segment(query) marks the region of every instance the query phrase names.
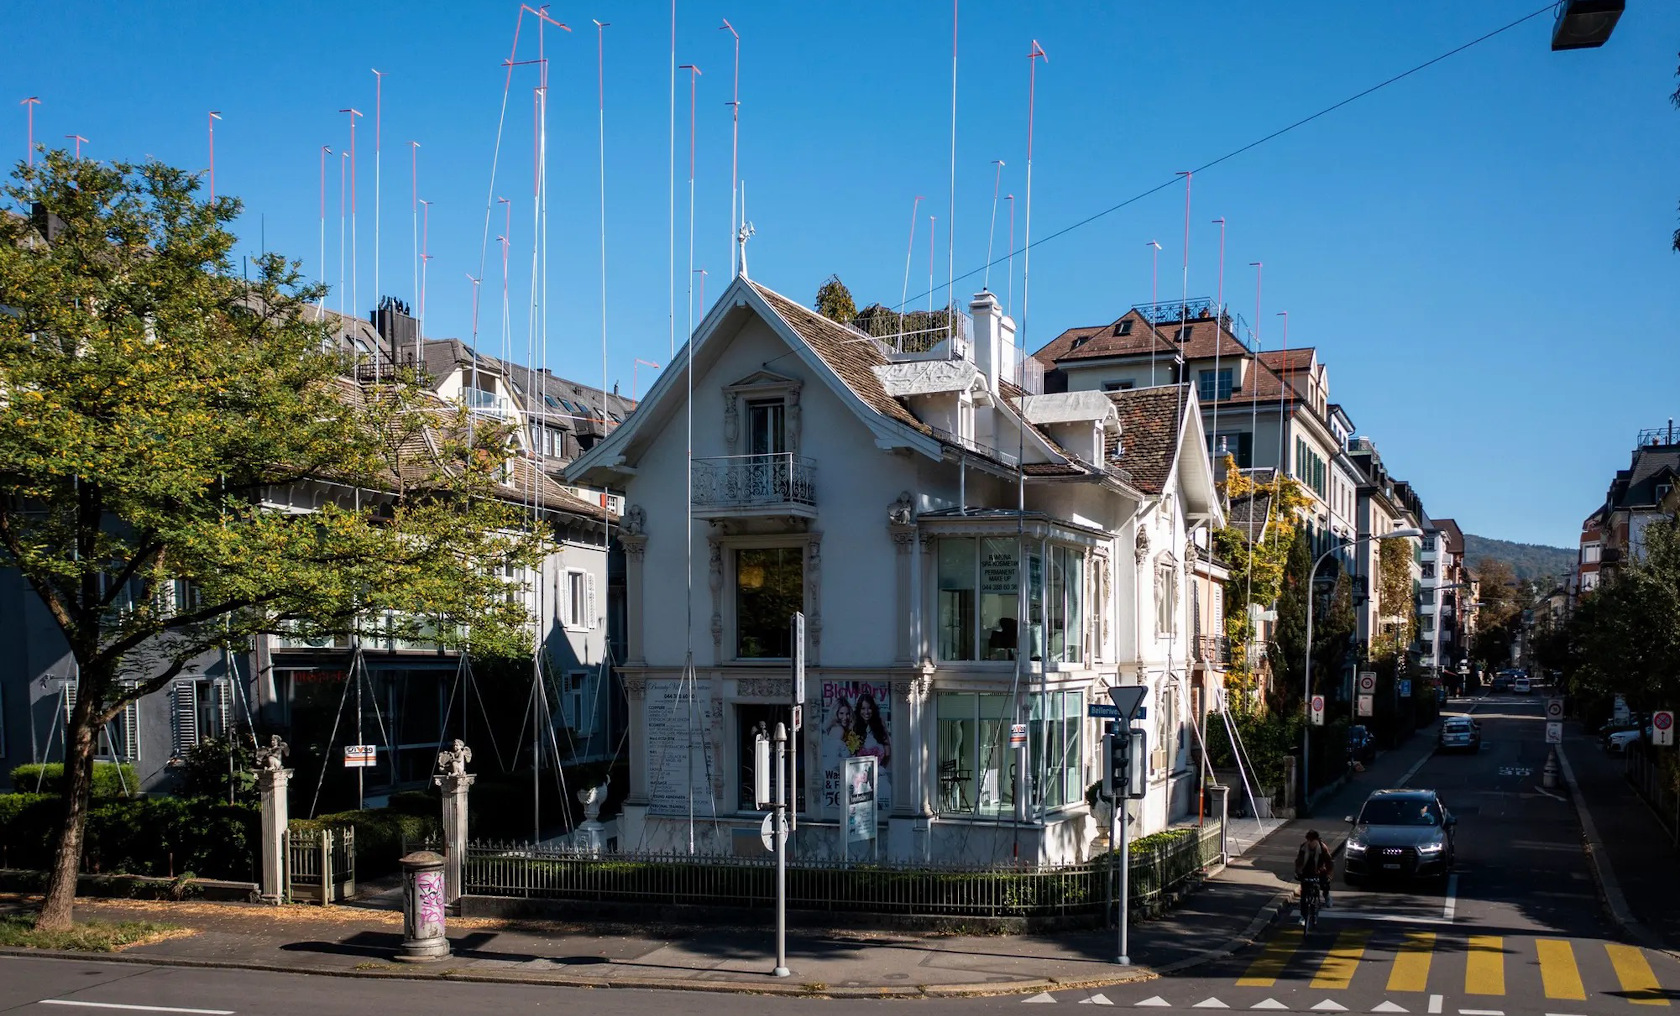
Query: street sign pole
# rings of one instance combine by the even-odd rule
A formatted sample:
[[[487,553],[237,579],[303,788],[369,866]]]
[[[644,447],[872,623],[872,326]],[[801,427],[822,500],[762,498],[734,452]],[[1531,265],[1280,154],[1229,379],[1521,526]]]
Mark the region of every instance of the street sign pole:
[[[798,778],[798,748],[802,738],[802,709],[806,694],[806,662],[805,658],[806,642],[805,617],[803,612],[794,612],[792,619],[792,713],[791,732],[793,739],[793,749],[791,753],[789,781],[793,789],[790,806],[789,832],[797,830]]]
[[[776,965],[772,972],[777,977],[791,976],[786,959],[786,863],[787,841],[787,799],[788,785],[786,759],[788,730],[778,722],[775,732],[776,762],[777,777],[775,807],[776,894]],[[846,835],[843,827],[842,838]]]
[[[1120,781],[1115,779],[1115,810],[1119,815],[1119,842],[1120,888],[1118,910],[1118,951],[1116,961],[1118,965],[1129,966],[1128,944],[1129,892],[1129,813],[1129,795],[1122,792]],[[1129,729],[1130,719],[1121,720],[1124,740],[1129,741],[1131,734]]]

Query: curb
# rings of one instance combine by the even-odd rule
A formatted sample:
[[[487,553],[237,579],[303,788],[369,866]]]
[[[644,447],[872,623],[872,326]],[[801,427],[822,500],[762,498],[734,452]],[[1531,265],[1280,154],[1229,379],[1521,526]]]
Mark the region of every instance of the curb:
[[[1666,952],[1657,938],[1632,912],[1615,874],[1563,747],[1561,744],[1555,746],[1559,767],[1569,790],[1582,828],[1585,852],[1602,900],[1612,919],[1626,933],[1647,948]]]

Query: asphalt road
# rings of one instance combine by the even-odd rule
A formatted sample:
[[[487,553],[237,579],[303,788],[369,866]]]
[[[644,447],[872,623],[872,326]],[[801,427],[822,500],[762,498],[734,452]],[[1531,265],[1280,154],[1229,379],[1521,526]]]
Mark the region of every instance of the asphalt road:
[[[827,1001],[704,993],[594,990],[518,985],[343,978],[277,973],[153,967],[109,962],[0,957],[0,1013],[46,1014],[147,1012],[295,1016],[414,1016],[575,1011],[612,1016],[627,1014],[751,1016],[818,1006],[841,1014],[904,1007],[947,1013],[980,1013],[1043,1004],[1262,1011],[1438,1014],[1442,1016],[1637,1016],[1672,1009],[1680,990],[1680,961],[1623,943],[1601,915],[1573,807],[1562,790],[1544,789],[1543,697],[1502,695],[1452,704],[1451,712],[1472,712],[1483,722],[1484,746],[1477,756],[1431,756],[1414,772],[1407,785],[1435,788],[1458,817],[1456,871],[1445,887],[1347,886],[1338,879],[1332,907],[1311,936],[1286,923],[1248,951],[1181,976],[1096,991],[1071,989],[1028,998]],[[1324,827],[1341,816],[1323,816]]]

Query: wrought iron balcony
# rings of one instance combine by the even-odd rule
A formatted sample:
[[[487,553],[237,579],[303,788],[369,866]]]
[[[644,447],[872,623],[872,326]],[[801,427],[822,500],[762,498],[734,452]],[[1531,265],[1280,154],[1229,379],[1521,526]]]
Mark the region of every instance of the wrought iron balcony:
[[[692,506],[701,516],[714,515],[793,514],[815,516],[815,460],[786,453],[697,458],[693,460]]]
[[[1213,669],[1224,670],[1230,665],[1231,656],[1229,639],[1225,636],[1203,636],[1196,637],[1196,655],[1197,661]]]

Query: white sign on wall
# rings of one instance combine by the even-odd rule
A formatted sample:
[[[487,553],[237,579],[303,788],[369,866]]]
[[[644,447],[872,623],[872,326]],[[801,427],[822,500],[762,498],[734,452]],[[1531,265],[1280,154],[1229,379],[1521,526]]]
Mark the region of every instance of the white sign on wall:
[[[691,796],[695,816],[713,817],[713,801],[721,796],[721,788],[714,792],[712,781],[718,770],[718,762],[707,749],[721,745],[721,718],[712,699],[710,681],[697,681],[693,687],[692,722],[689,684],[682,680],[649,680],[646,692],[648,790],[650,813],[669,816],[688,816]]]

